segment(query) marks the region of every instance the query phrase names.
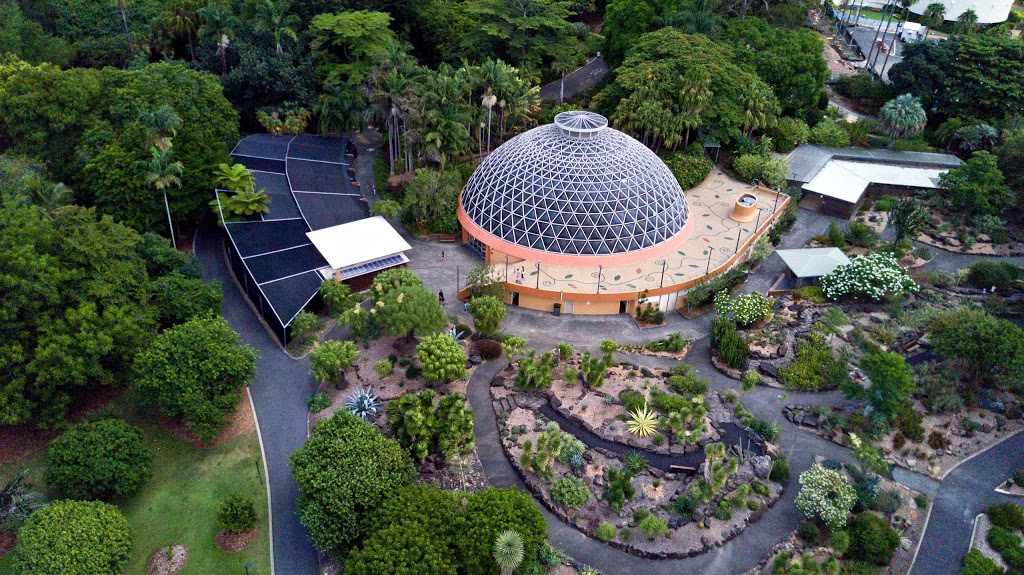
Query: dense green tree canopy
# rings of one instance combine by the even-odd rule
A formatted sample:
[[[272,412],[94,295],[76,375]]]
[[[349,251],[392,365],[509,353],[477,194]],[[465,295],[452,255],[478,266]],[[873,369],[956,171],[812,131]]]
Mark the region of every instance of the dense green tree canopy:
[[[615,79],[599,96],[599,107],[608,112],[615,125],[655,147],[686,145],[685,135],[701,126],[709,127],[712,137],[730,141],[751,130],[764,128],[774,120],[779,110],[778,100],[765,82],[736,62],[732,49],[716,44],[703,35],[686,35],[669,28],[643,35],[627,54],[625,61],[616,71]]]
[[[302,523],[309,529],[311,539],[316,547],[337,557],[342,557],[365,537],[369,529],[368,511],[375,509],[388,497],[401,487],[412,484],[417,474],[408,453],[395,441],[384,437],[377,428],[344,410],[338,410],[332,418],[318,423],[304,447],[291,456],[290,462],[295,480],[302,495],[299,506]]]
[[[893,67],[890,73],[896,93],[909,93],[920,97],[926,110],[936,109],[941,116],[948,117],[970,115],[978,119],[995,121],[1024,112],[1024,43],[1005,34],[996,32],[991,34],[954,35],[949,41],[911,43],[906,46],[904,59]]]
[[[1024,334],[1021,329],[1009,321],[996,318],[983,311],[963,309],[940,314],[931,322],[929,340],[938,352],[947,359],[963,367],[972,379],[986,385],[1006,386],[1024,396]]]
[[[166,217],[161,196],[145,180],[140,162],[148,156],[156,136],[174,139],[173,159],[182,163],[181,186],[168,190],[172,214],[177,218],[193,219],[207,205],[213,185],[212,168],[229,160],[227,153],[238,137],[238,116],[223,95],[222,87],[215,76],[191,70],[178,63],[156,63],[134,71],[77,69],[61,70],[49,65],[29,66],[16,63],[0,64],[0,141],[8,143],[13,151],[45,162],[57,179],[71,185],[79,203],[91,205],[140,231],[166,231]],[[150,122],[151,113],[166,106],[181,120],[178,129],[160,133]]]
[[[126,385],[134,355],[148,344],[160,318],[166,326],[187,314],[177,294],[169,299],[160,297],[157,282],[173,281],[164,278],[195,278],[199,272],[192,258],[171,248],[167,240],[151,234],[141,235],[107,217],[98,217],[94,210],[70,205],[48,210],[34,203],[32,192],[25,184],[33,179],[16,177],[4,182],[0,199],[0,355],[6,371],[0,382],[0,423],[15,424],[33,420],[41,424],[54,424],[64,417],[78,393],[99,385]],[[195,304],[219,305],[219,288],[188,282],[198,293]],[[0,161],[0,180],[10,173],[10,162]]]
[[[148,481],[151,475],[152,454],[145,442],[140,430],[121,420],[113,418],[79,424],[52,442],[48,448],[47,459],[48,466],[44,478],[46,484],[65,496],[76,499],[107,499],[126,496],[135,492]]]
[[[214,439],[226,422],[226,415],[235,409],[239,399],[238,390],[248,384],[255,372],[256,353],[250,347],[239,344],[238,337],[223,318],[204,317],[192,319],[159,335],[149,348],[139,354],[135,361],[133,382],[142,400],[158,407],[165,416],[179,418],[205,442]]]
[[[62,500],[36,511],[20,530],[14,557],[14,572],[24,575],[51,575],[55,573],[70,575],[120,575],[127,563],[133,542],[130,525],[116,506],[100,502]]]
[[[940,175],[939,184],[943,191],[943,199],[962,216],[995,215],[1003,213],[1005,209],[1012,206],[1015,199],[1011,194],[1009,189],[1004,183],[1004,177],[997,163],[996,157],[986,151],[973,152],[970,158],[961,165]]]
[[[763,19],[750,17],[730,21],[724,34],[724,42],[734,45],[738,61],[756,72],[759,77],[771,87],[781,106],[781,113],[787,116],[794,116],[812,125],[821,117],[820,100],[824,89],[824,85],[830,74],[823,55],[823,43],[819,35],[808,29],[789,30],[773,27]]]

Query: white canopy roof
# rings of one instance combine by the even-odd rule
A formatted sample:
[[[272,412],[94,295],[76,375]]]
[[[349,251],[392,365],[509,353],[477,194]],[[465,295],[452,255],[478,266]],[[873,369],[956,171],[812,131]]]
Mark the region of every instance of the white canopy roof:
[[[412,248],[382,216],[369,218],[308,232],[307,236],[331,267],[337,270],[373,261],[410,250]]]
[[[850,260],[840,249],[833,247],[815,248],[776,250],[776,252],[797,278],[812,278],[821,277],[829,274],[839,265],[848,264]]]
[[[948,169],[942,169],[837,160],[830,160],[810,181],[802,186],[803,189],[850,203],[858,202],[866,188],[871,184],[893,185],[912,188],[937,189],[939,176]]]

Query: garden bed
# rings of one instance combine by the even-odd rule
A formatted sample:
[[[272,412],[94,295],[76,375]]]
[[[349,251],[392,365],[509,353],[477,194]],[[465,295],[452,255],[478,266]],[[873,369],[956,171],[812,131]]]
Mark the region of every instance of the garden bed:
[[[1007,256],[1024,256],[1024,242],[1015,240],[1016,233],[1009,234],[1008,231],[1017,232],[1010,226],[1001,226],[998,232],[1007,236],[1003,238],[994,238],[997,232],[976,234],[973,226],[953,224],[957,218],[946,209],[932,207],[929,211],[929,218],[924,228],[916,239],[920,242],[946,251],[974,255]]]
[[[961,461],[985,449],[1024,428],[1024,420],[1009,420],[1004,417],[1000,420],[996,413],[978,408],[965,408],[960,414],[925,414],[922,420],[923,440],[919,442],[896,438],[900,431],[890,431],[878,437],[874,443],[885,452],[887,461],[909,470],[927,475],[940,480]],[[849,432],[865,435],[868,420],[861,411],[821,406],[786,405],[782,411],[787,419],[839,445],[850,447]],[[926,410],[915,400],[915,410],[919,412]],[[965,426],[968,421],[975,422]]]
[[[668,383],[671,373],[638,372],[630,364],[609,367],[597,388],[576,379],[562,377],[566,370],[577,370],[583,359],[576,355],[559,367],[547,389],[525,390],[516,387],[518,365],[512,365],[494,379],[490,389],[505,452],[529,489],[555,514],[589,536],[636,555],[652,558],[677,558],[698,555],[733,538],[776,502],[783,488],[768,480],[773,464],[758,436],[737,425],[733,411],[715,392],[709,392],[692,378],[684,385],[697,394],[682,392],[682,379]],[[686,403],[703,404],[686,423],[686,431],[641,436],[629,430],[630,411],[618,397],[623,394],[675,397]],[[723,451],[713,459],[709,482],[705,447],[711,443]],[[636,494],[616,496],[625,491],[624,480]],[[670,441],[669,437],[684,438],[684,442]],[[664,407],[666,399],[654,403]]]

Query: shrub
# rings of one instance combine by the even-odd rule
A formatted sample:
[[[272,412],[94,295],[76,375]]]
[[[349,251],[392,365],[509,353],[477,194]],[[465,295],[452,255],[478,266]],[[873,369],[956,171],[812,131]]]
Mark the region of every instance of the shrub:
[[[745,365],[750,352],[749,347],[743,337],[737,330],[735,324],[726,318],[717,317],[712,320],[711,333],[711,340],[712,348],[717,351],[723,362],[731,368],[740,369]]]
[[[786,153],[798,146],[807,142],[810,135],[810,129],[805,122],[797,118],[783,117],[778,120],[771,131],[771,135],[775,142],[777,151],[781,153]]]
[[[56,502],[33,513],[19,531],[13,558],[13,572],[22,575],[52,575],[57,573],[75,575],[120,575],[127,563],[133,543],[131,527],[117,507],[101,502],[63,500]]]
[[[828,241],[831,246],[841,248],[845,246],[845,238],[842,232],[834,221],[830,223],[827,234]]]
[[[217,511],[217,519],[219,528],[223,531],[232,532],[244,532],[253,529],[257,523],[257,517],[256,508],[252,498],[237,492],[233,492],[222,501]]]
[[[849,223],[843,237],[846,243],[858,247],[873,248],[877,243],[879,239],[879,233],[866,223],[853,221]]]
[[[742,181],[747,182],[752,182],[760,178],[767,160],[763,156],[755,154],[744,154],[736,157],[733,161],[733,166]]]
[[[487,361],[493,360],[499,358],[503,354],[503,350],[499,342],[492,340],[485,339],[476,342],[475,344],[478,356]]]
[[[910,403],[905,403],[899,407],[893,418],[893,423],[906,438],[916,443],[919,443],[924,440],[923,415],[917,412]]]
[[[332,405],[332,400],[329,394],[322,392],[318,392],[309,395],[307,399],[307,403],[310,413],[318,413],[326,409]]]
[[[417,346],[417,354],[423,366],[423,375],[427,384],[446,384],[452,381],[460,379],[466,375],[466,355],[463,349],[454,339],[444,334],[436,334],[423,338]]]
[[[817,543],[821,535],[820,531],[816,525],[811,521],[805,521],[798,527],[798,536],[805,541],[813,545]]]
[[[668,378],[667,383],[674,391],[680,394],[701,395],[707,393],[709,383],[695,374],[695,373],[691,372],[685,375],[673,375]]]
[[[616,528],[611,523],[603,522],[598,527],[596,531],[596,535],[598,539],[605,542],[609,541],[615,537],[617,532]]]
[[[500,298],[493,296],[481,296],[472,298],[469,304],[469,312],[473,318],[474,326],[479,333],[483,336],[493,336],[501,325],[505,319],[507,311],[504,303]]]
[[[891,515],[900,509],[901,502],[901,497],[898,491],[894,490],[887,490],[879,492],[871,506],[872,509],[887,515]]]
[[[562,373],[562,379],[567,382],[574,382],[578,380],[579,375],[577,370],[573,367],[569,366],[564,369]]]
[[[762,378],[761,374],[757,371],[749,369],[743,373],[741,384],[741,390],[746,393],[752,390],[761,382]]]
[[[295,480],[301,495],[299,510],[302,523],[308,528],[314,547],[338,557],[342,556],[366,534],[367,522],[366,511],[374,509],[397,489],[414,481],[416,473],[410,454],[394,440],[384,437],[376,427],[340,409],[329,419],[319,422],[303,447],[291,455],[290,462]]]
[[[546,524],[531,495],[515,489],[504,489],[488,488],[473,495],[465,505],[463,513],[456,521],[454,532],[458,534],[453,545],[464,573],[496,573],[497,569],[491,551],[498,533],[512,529],[522,536],[524,543],[524,561],[520,568],[522,573],[531,573],[537,564],[538,551],[546,537]]]
[[[917,285],[904,268],[899,265],[891,254],[876,253],[856,257],[848,264],[837,266],[833,272],[821,278],[822,291],[827,298],[837,300],[845,296],[865,296],[878,300],[888,295],[898,296],[904,293],[918,291]]]
[[[713,517],[718,520],[727,521],[732,519],[733,511],[733,507],[731,502],[723,498],[718,504],[713,514]]]
[[[706,178],[713,168],[713,163],[701,156],[693,156],[687,155],[683,152],[679,152],[670,157],[666,162],[682,189],[687,190],[698,185]]]
[[[848,514],[856,502],[856,493],[853,487],[847,483],[843,475],[838,472],[816,464],[800,475],[799,480],[801,488],[796,500],[797,507],[808,517],[818,516],[833,530],[840,529],[846,525]]]
[[[1014,473],[1013,478],[1014,483],[1020,487],[1024,487],[1024,468],[1020,468]]]
[[[557,350],[559,357],[560,361],[566,361],[572,358],[574,351],[573,347],[569,343],[557,343]]]
[[[697,509],[697,500],[693,497],[689,495],[681,495],[674,501],[674,510],[676,513],[685,517],[692,517]]]
[[[1009,568],[1011,573],[1024,570],[1024,549],[1021,537],[1009,532],[998,525],[993,525],[987,534],[986,539],[993,549],[999,553]]]
[[[575,509],[582,507],[590,498],[590,492],[581,478],[571,475],[566,475],[554,482],[551,487],[551,493],[552,499],[556,504]]]
[[[990,289],[995,286],[997,292],[1003,292],[1011,290],[1018,286],[1017,281],[1021,278],[1022,272],[1021,268],[1009,262],[992,260],[985,260],[974,263],[970,268],[967,277],[967,282],[974,287],[981,289]]]
[[[919,494],[914,497],[914,501],[917,508],[923,509],[927,507],[929,502],[928,497],[923,494]]]
[[[977,548],[971,548],[965,558],[963,568],[959,575],[1005,575],[1005,571],[991,559],[982,554]]]
[[[740,326],[748,326],[754,323],[768,318],[771,313],[771,301],[758,292],[747,294],[738,295],[734,298],[730,299],[727,291],[724,290],[715,295],[714,301],[716,312],[722,316],[730,317]]]
[[[827,345],[823,336],[817,333],[811,333],[806,341],[797,342],[795,351],[797,356],[793,362],[779,369],[779,378],[786,389],[793,389],[803,391],[820,391],[837,387],[849,380],[845,362],[836,357],[831,347]]]
[[[619,393],[619,400],[623,405],[627,412],[634,412],[642,408],[646,403],[646,399],[644,395],[638,391],[626,389]]]
[[[657,538],[665,536],[667,529],[667,522],[651,513],[638,522],[638,527],[642,533],[652,541]]]
[[[822,120],[811,129],[807,140],[811,143],[832,147],[845,147],[850,145],[850,137],[848,132],[837,122],[826,120]]]
[[[630,501],[635,496],[635,488],[632,484],[633,475],[624,469],[608,468],[606,476],[606,490],[603,497],[607,500],[610,506],[616,511],[620,511],[626,502]]]
[[[729,290],[742,283],[746,280],[746,274],[737,268],[716,276],[708,281],[703,282],[698,284],[685,293],[687,309],[691,310],[700,308],[713,302],[714,295],[723,290]]]
[[[889,565],[900,542],[900,535],[891,528],[885,519],[869,513],[863,513],[854,517],[850,524],[850,546],[847,554],[849,558],[874,564],[883,567]]]
[[[48,466],[44,475],[45,483],[65,496],[75,499],[109,499],[113,497],[123,497],[134,493],[151,478],[152,454],[139,429],[117,419],[105,419],[100,421],[81,423],[51,442],[47,455]]]
[[[795,289],[793,293],[795,299],[816,303],[825,303],[829,300],[824,295],[820,286],[805,286]]]
[[[986,511],[986,513],[993,524],[1011,531],[1024,531],[1024,508],[1012,503],[1001,503],[990,506]]]
[[[769,479],[781,485],[788,483],[790,476],[790,469],[788,459],[782,454],[780,453],[773,458],[773,465],[770,472]]]
[[[767,485],[766,485],[760,481],[756,480],[751,483],[751,488],[754,493],[761,496],[766,497],[770,495],[770,490]]]
[[[927,443],[933,449],[944,449],[948,445],[948,441],[944,434],[934,429],[928,436]]]
[[[836,554],[841,555],[845,554],[849,548],[850,544],[850,534],[846,531],[837,531],[832,534],[829,541],[829,545]]]
[[[394,370],[394,365],[389,359],[382,359],[376,362],[375,361],[373,368],[379,377],[384,378],[393,374]]]
[[[526,356],[519,360],[519,367],[514,379],[517,387],[530,390],[547,389],[553,382],[552,372],[555,362],[552,352],[546,352],[538,357],[535,350],[531,349]]]

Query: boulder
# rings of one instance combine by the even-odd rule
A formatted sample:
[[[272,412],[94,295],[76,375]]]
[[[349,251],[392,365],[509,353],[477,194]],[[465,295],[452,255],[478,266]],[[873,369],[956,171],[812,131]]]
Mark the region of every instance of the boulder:
[[[766,455],[763,455],[752,458],[751,461],[755,476],[761,479],[767,479],[770,473],[772,465],[772,461],[770,457]]]
[[[769,361],[762,361],[759,366],[759,371],[764,374],[774,378],[778,378],[778,366],[775,362]]]

